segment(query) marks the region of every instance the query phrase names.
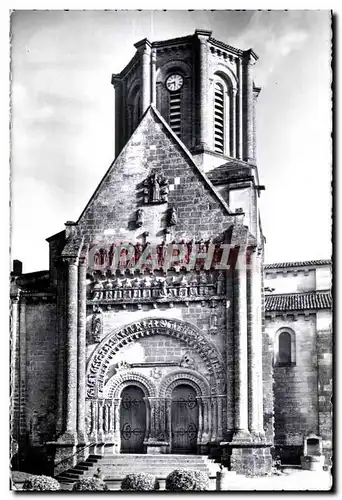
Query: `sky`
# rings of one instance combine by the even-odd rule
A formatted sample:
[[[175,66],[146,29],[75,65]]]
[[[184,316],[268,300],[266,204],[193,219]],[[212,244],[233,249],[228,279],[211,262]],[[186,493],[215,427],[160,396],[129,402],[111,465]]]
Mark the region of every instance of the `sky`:
[[[259,57],[255,70],[255,84],[262,87],[257,106],[257,162],[261,184],[267,187],[261,194],[261,214],[263,231],[266,237],[265,262],[323,259],[331,257],[331,46],[330,13],[326,11],[33,11],[15,11],[11,17],[11,220],[12,226],[11,245],[12,259],[23,260],[24,272],[48,269],[48,244],[44,239],[64,229],[65,221],[77,219],[114,158],[114,92],[111,82],[111,74],[120,72],[135,53],[134,43],[146,37],[152,41],[192,34],[196,28],[212,30],[213,37],[241,49],[253,48]]]

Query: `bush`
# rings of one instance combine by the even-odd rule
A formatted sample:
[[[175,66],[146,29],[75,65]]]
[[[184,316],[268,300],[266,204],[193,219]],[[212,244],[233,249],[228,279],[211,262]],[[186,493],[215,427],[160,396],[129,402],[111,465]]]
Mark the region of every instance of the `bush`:
[[[97,478],[91,477],[85,477],[75,482],[73,486],[72,491],[108,491],[108,487],[106,483],[103,481]]]
[[[193,471],[195,478],[196,483],[196,487],[195,490],[198,491],[205,491],[209,490],[209,478],[207,474],[203,472],[199,471]]]
[[[157,479],[152,475],[148,473],[133,473],[126,476],[123,480],[121,484],[121,491],[152,491],[159,490],[159,483]]]
[[[50,476],[41,475],[39,476],[31,476],[30,478],[26,479],[23,485],[23,490],[30,491],[55,491],[60,490],[60,485],[58,481]]]
[[[171,491],[204,491],[208,490],[209,486],[209,480],[208,476],[204,473],[200,471],[196,471],[188,469],[176,469],[167,476],[166,481],[166,490]]]

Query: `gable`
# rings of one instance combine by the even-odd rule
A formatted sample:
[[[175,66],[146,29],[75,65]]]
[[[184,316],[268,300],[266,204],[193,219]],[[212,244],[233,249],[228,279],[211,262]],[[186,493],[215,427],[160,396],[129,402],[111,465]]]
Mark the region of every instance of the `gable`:
[[[223,232],[233,223],[234,219],[229,213],[229,208],[206,177],[195,164],[190,154],[162,119],[157,111],[150,107],[145,114],[139,125],[118,157],[110,167],[78,221],[78,231],[80,235],[98,237],[111,240],[134,241],[140,238],[144,233],[148,232],[148,242],[160,241],[165,232],[169,212],[172,207],[176,212],[177,222],[171,231],[172,240],[207,239]],[[151,174],[161,176],[168,181],[168,189],[167,202],[157,204],[149,203],[145,204],[143,200],[144,184]],[[137,227],[137,209],[143,209],[143,223]]]

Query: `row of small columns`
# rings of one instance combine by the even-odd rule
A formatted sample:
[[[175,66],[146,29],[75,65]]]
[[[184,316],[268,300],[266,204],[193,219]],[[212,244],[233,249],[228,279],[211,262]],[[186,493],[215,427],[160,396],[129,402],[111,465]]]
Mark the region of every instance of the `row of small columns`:
[[[102,444],[104,442],[110,444],[111,440],[116,443],[120,442],[120,414],[121,398],[115,398],[110,400],[98,399],[94,399],[88,400],[90,421],[89,436],[89,442]],[[199,407],[198,424],[198,431],[197,442],[200,444],[206,444],[210,441],[222,440],[222,412],[224,395],[218,396],[204,396],[197,398]],[[171,437],[171,410],[172,398],[145,397],[146,425],[146,437],[150,441],[159,441],[161,433],[165,431]],[[162,421],[156,418],[156,411],[161,405],[165,410],[165,417]]]
[[[254,435],[263,436],[263,401],[262,378],[262,328],[261,305],[261,259],[255,247],[248,253],[247,268],[246,263],[246,250],[240,249],[237,265],[234,274],[234,335],[235,395],[235,440],[250,440]]]

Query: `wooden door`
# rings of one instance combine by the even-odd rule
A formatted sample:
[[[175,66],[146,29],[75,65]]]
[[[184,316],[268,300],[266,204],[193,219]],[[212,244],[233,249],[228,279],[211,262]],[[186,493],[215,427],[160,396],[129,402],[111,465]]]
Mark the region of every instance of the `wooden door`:
[[[190,386],[186,385],[179,385],[174,390],[172,394],[171,415],[172,447],[172,453],[179,454],[189,454],[196,453],[197,449],[198,419],[199,410],[198,409],[198,403],[195,390]]]
[[[135,454],[144,453],[144,442],[146,426],[146,409],[143,390],[133,385],[125,388],[121,394],[120,417],[121,452],[122,453],[130,453]]]

